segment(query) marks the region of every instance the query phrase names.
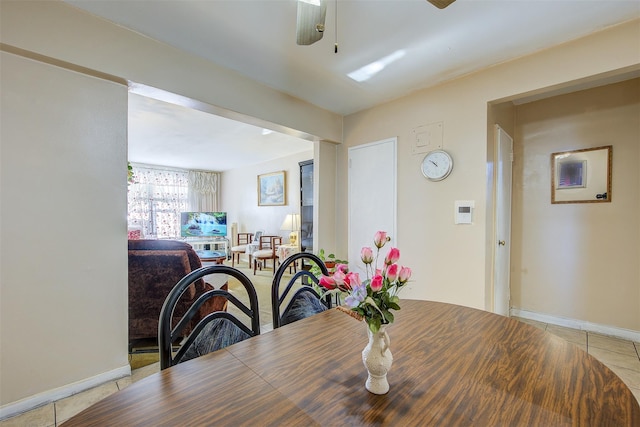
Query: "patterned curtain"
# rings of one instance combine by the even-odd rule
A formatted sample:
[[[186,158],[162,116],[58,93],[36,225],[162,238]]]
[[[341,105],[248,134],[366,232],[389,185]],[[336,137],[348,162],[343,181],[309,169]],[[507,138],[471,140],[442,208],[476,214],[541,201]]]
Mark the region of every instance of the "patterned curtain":
[[[128,226],[141,226],[143,238],[180,238],[180,213],[188,210],[188,172],[184,170],[172,169],[162,169],[140,165],[133,165],[133,183],[129,184],[128,197]]]
[[[188,175],[189,189],[189,206],[193,211],[214,212],[218,211],[218,200],[219,192],[220,174],[215,172],[195,171],[189,171]]]

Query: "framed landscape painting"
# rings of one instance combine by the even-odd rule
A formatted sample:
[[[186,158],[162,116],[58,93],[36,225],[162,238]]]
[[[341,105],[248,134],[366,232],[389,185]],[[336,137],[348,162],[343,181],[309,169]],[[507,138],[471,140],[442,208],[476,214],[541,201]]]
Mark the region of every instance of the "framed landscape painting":
[[[266,174],[258,175],[258,181],[257,185],[258,195],[258,206],[278,206],[286,204],[286,188],[285,171],[280,171]]]

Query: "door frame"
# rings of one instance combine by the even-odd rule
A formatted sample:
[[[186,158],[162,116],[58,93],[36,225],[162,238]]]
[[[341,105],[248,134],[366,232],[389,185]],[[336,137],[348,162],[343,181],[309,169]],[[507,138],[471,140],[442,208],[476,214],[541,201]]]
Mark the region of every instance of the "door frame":
[[[510,264],[511,242],[511,224],[513,159],[513,138],[496,123],[494,129],[496,178],[495,193],[495,208],[493,246],[493,272],[492,295],[492,311],[509,317],[510,311]]]

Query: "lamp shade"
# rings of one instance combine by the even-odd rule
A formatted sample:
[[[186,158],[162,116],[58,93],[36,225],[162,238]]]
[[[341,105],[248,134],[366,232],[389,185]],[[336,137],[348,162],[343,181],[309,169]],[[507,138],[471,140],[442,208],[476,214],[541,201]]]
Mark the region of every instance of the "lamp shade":
[[[300,215],[298,214],[287,214],[281,226],[281,230],[294,231],[295,231],[299,230],[300,222]]]
[[[298,245],[298,240],[297,238],[300,225],[300,214],[287,214],[281,226],[281,230],[290,231],[289,240],[290,238],[289,245]]]

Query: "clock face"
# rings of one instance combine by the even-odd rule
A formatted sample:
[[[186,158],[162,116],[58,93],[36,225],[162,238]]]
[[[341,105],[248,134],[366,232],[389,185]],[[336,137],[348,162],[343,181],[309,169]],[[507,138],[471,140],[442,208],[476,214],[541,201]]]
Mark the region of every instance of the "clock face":
[[[435,181],[440,181],[447,177],[451,172],[453,165],[452,158],[447,152],[440,150],[434,150],[426,155],[422,163],[421,167],[423,175],[430,180]]]

